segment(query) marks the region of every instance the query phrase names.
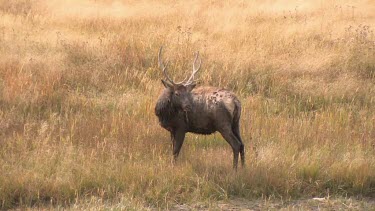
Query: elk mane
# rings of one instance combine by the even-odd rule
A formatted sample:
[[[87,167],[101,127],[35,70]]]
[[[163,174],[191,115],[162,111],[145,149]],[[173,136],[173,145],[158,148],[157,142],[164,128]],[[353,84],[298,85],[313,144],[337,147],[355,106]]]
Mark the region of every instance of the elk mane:
[[[171,119],[178,113],[178,109],[172,105],[170,98],[171,98],[171,94],[169,90],[165,90],[157,102],[156,106],[155,107],[155,111],[156,115],[160,117],[159,122],[163,125],[168,123],[170,119]]]

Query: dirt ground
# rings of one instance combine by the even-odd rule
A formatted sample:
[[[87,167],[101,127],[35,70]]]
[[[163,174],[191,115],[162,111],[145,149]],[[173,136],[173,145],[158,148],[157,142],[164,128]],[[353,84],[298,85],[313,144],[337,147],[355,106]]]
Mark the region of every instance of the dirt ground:
[[[233,199],[232,200],[216,202],[212,203],[209,205],[198,204],[194,205],[176,205],[171,208],[171,210],[233,210],[231,211],[240,210],[375,210],[375,199],[365,198],[366,199],[344,198],[310,198],[312,199],[289,200],[285,201],[281,200],[267,200],[269,199],[259,200]]]
[[[146,206],[141,203],[135,204],[126,199],[115,202],[104,201],[95,197],[93,197],[87,201],[80,201],[68,206],[60,206],[48,205],[32,207],[19,207],[12,210],[148,210],[152,211],[161,210],[184,211],[197,210],[227,210],[231,211],[248,210],[367,210],[375,210],[375,198],[346,198],[342,197],[340,198],[334,197],[301,199],[297,200],[286,200],[265,198],[261,199],[247,199],[239,198],[220,201],[199,202],[190,204],[177,204],[166,207],[160,207]]]

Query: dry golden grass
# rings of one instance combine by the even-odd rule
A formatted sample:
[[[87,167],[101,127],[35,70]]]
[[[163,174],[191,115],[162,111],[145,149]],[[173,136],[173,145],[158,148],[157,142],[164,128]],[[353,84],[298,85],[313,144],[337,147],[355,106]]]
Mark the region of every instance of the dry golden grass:
[[[239,197],[246,199],[264,197],[287,198],[336,196],[374,196],[375,190],[375,39],[373,29],[375,25],[375,4],[370,1],[278,1],[171,1],[142,1],[82,0],[78,1],[0,0],[0,208],[27,207],[50,205],[59,207],[75,205],[71,209],[85,209],[86,204],[119,204],[118,209],[167,208],[177,203],[211,202]],[[162,74],[157,67],[156,54],[160,45],[166,45],[165,52],[171,61],[171,73],[180,79],[190,70],[194,51],[199,50],[204,62],[198,77],[201,84],[232,88],[239,96],[243,105],[241,128],[247,152],[247,167],[235,173],[231,168],[231,149],[219,135],[205,136],[188,135],[177,164],[172,166],[169,134],[158,125],[153,109],[155,102],[162,88],[160,81]]]

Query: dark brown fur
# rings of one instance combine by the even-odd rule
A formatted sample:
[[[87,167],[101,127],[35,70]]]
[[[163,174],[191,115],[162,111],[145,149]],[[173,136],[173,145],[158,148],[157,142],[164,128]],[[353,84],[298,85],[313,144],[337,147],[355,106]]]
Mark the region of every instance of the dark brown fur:
[[[172,85],[163,80],[162,81],[165,87],[157,102],[155,109],[155,113],[159,120],[161,126],[170,132],[173,145],[173,154],[175,159],[177,158],[185,138],[185,133],[190,132],[200,134],[211,134],[218,131],[230,145],[233,151],[233,167],[237,168],[239,153],[241,156],[241,163],[244,165],[245,156],[244,147],[240,134],[239,124],[241,113],[241,104],[235,94],[228,90],[214,87],[201,87],[195,88],[195,84],[188,85],[176,84]]]

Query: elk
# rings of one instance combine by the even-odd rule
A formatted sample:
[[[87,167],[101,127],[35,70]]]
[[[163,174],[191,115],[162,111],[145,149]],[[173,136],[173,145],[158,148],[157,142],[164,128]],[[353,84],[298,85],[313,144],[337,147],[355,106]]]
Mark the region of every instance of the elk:
[[[206,86],[196,87],[196,83],[194,80],[195,74],[199,71],[201,64],[201,60],[199,57],[199,52],[196,52],[194,61],[192,73],[188,79],[186,78],[180,82],[176,82],[168,75],[167,70],[168,62],[164,65],[162,58],[162,46],[158,53],[158,63],[166,79],[161,81],[165,88],[158,100],[155,107],[155,113],[158,118],[159,122],[162,127],[170,132],[173,149],[173,156],[175,161],[177,159],[185,138],[185,134],[189,132],[199,134],[203,134],[207,135],[218,131],[229,144],[233,151],[233,168],[237,169],[239,154],[241,157],[241,163],[244,167],[245,157],[244,146],[240,134],[240,126],[241,106],[240,102],[234,93],[226,89]]]

